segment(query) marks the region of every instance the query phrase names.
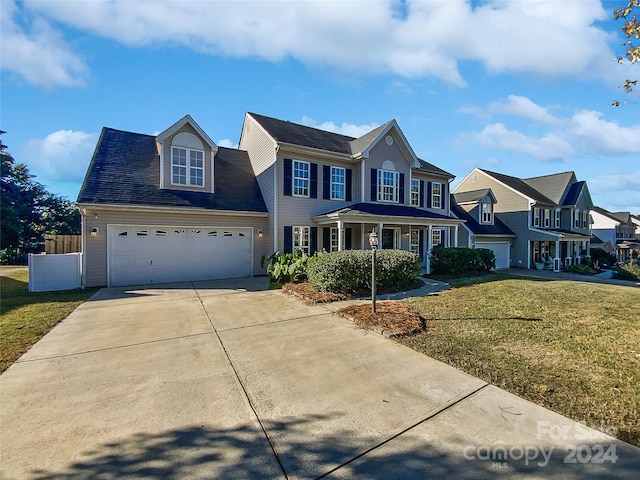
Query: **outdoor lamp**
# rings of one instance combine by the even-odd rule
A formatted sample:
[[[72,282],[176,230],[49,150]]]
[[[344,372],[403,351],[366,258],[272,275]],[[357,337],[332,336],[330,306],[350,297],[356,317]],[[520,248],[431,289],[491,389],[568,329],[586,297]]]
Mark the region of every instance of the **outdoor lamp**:
[[[90,232],[91,236],[96,237],[98,235],[99,231],[98,227],[92,227]]]
[[[372,312],[375,313],[376,311],[376,287],[375,266],[376,250],[378,246],[378,236],[373,229],[369,236],[369,243],[371,247],[372,251],[372,278],[371,282],[372,300]]]
[[[262,230],[258,230],[258,237],[261,238],[263,237],[263,232]]]

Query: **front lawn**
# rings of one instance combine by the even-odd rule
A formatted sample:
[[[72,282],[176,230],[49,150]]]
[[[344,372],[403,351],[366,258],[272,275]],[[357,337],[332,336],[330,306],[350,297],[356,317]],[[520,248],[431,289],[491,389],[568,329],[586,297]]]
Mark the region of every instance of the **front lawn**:
[[[28,273],[25,269],[0,276],[0,373],[5,370],[55,325],[70,314],[74,309],[89,298],[97,289],[74,290],[57,292],[50,292],[28,293]]]
[[[425,332],[398,338],[401,343],[531,401],[588,425],[599,429],[640,447],[640,297],[639,288],[561,281],[546,281],[491,275],[452,283],[455,288],[435,295],[406,300],[428,320]]]

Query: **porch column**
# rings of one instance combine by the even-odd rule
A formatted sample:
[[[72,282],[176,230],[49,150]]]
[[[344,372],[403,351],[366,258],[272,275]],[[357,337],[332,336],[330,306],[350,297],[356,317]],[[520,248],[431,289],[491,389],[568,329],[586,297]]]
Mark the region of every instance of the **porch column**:
[[[455,225],[454,230],[454,247],[458,247],[458,230],[459,226],[457,225]]]
[[[366,250],[368,246],[368,239],[366,229],[366,224],[362,222],[361,227],[361,250]]]
[[[378,249],[382,249],[383,247],[382,230],[383,232],[383,224],[381,221],[378,225],[378,231],[379,245]]]
[[[342,251],[343,249],[343,221],[339,220],[337,220],[338,246],[338,251]]]
[[[432,247],[431,242],[432,244],[432,230],[433,226],[432,225],[428,225],[427,234],[427,238],[426,245],[427,251],[425,256],[426,260],[426,273],[429,274],[431,273],[430,256],[431,251]]]
[[[554,268],[554,272],[559,272],[560,270],[560,240],[556,240],[555,245],[555,249]]]

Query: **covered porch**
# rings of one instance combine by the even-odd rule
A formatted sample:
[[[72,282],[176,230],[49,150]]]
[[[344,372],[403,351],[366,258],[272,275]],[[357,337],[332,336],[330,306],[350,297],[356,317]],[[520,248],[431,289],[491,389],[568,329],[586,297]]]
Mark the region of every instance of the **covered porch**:
[[[570,232],[553,231],[555,232],[544,232],[556,238],[541,240],[534,240],[530,241],[530,268],[541,270],[551,270],[556,272],[560,272],[568,266],[581,264],[584,258],[590,256],[590,237],[586,235]]]
[[[414,252],[419,255],[424,272],[430,273],[430,252],[433,247],[440,245],[458,247],[458,228],[464,221],[412,207],[361,203],[312,217],[314,221],[322,231],[322,249],[326,251],[338,251],[346,249],[369,249],[368,233],[375,231],[379,236],[379,249],[400,249]]]

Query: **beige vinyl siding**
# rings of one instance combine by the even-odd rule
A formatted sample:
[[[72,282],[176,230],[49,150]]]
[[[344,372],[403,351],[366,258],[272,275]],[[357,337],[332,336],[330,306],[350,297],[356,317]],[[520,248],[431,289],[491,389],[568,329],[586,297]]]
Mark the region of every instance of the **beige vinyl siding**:
[[[108,225],[137,225],[203,227],[254,227],[253,243],[254,253],[253,263],[255,276],[265,273],[260,266],[260,261],[263,254],[268,254],[270,242],[268,232],[261,239],[257,235],[258,230],[267,231],[267,217],[235,216],[208,214],[198,214],[182,212],[134,211],[128,208],[103,210],[104,209],[93,209],[86,205],[87,212],[83,219],[84,252],[84,286],[107,286],[107,237]],[[89,233],[94,226],[100,230],[98,236],[92,237]]]
[[[172,135],[165,139],[162,145],[163,158],[162,156],[163,165],[164,189],[171,189],[202,192],[212,192],[212,179],[213,177],[212,168],[214,168],[212,158],[213,153],[204,138],[200,136],[196,130],[191,125],[187,123]],[[172,184],[172,142],[175,136],[183,132],[187,132],[193,134],[202,142],[204,150],[204,169],[203,173],[204,181],[204,187],[200,187],[185,185],[178,185]],[[187,160],[187,178],[189,177],[188,158]]]
[[[528,211],[529,207],[529,200],[525,197],[500,183],[482,172],[475,171],[470,175],[460,184],[456,187],[455,192],[462,192],[478,190],[487,188],[491,188],[498,202],[494,205],[494,213],[521,211]],[[473,176],[477,174],[478,182],[473,182]]]

